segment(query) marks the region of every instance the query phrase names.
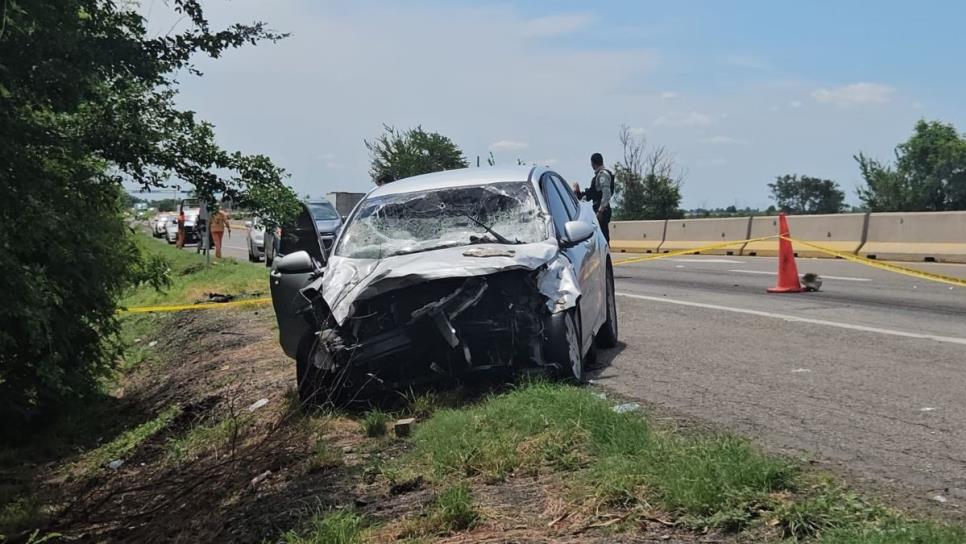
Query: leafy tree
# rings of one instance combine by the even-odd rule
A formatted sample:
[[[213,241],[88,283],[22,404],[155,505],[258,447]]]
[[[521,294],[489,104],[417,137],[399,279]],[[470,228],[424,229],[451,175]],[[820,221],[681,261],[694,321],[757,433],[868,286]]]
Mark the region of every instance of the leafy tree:
[[[400,131],[386,124],[384,133],[374,141],[364,141],[371,157],[370,175],[374,181],[388,182],[417,175],[440,171],[467,167],[469,165],[460,148],[449,138],[438,133],[424,131],[421,126],[404,131]]]
[[[679,209],[681,198],[680,189],[684,174],[677,169],[672,156],[663,146],[647,150],[645,137],[636,138],[627,126],[622,125],[619,135],[623,150],[623,160],[613,165],[617,188],[617,204],[615,208],[615,220],[665,219],[683,217],[683,211]]]
[[[176,74],[200,74],[190,62],[195,53],[216,57],[229,48],[283,38],[260,22],[212,30],[198,0],[172,0],[171,4],[187,21],[186,29],[150,38],[134,3],[99,0],[3,0],[0,21],[0,222],[6,233],[0,265],[0,291],[6,296],[0,315],[0,436],[28,420],[30,415],[44,412],[96,390],[97,380],[111,370],[118,348],[116,310],[117,299],[130,284],[150,280],[163,266],[142,258],[142,252],[122,217],[122,181],[133,182],[145,189],[164,187],[170,178],[193,186],[196,194],[213,202],[217,194],[227,195],[266,216],[285,218],[298,206],[291,190],[282,183],[283,172],[266,157],[226,151],[215,144],[213,126],[176,107]]]
[[[895,148],[896,162],[894,166],[882,163],[861,153],[855,156],[866,186],[858,188],[858,195],[864,206],[873,211],[923,211],[966,210],[966,137],[961,136],[952,125],[934,121],[920,120],[915,126],[912,136]]]
[[[843,210],[845,194],[835,181],[806,176],[790,175],[784,175],[776,178],[776,182],[767,184],[772,193],[771,198],[776,202],[778,209],[787,213],[800,214],[838,213]]]

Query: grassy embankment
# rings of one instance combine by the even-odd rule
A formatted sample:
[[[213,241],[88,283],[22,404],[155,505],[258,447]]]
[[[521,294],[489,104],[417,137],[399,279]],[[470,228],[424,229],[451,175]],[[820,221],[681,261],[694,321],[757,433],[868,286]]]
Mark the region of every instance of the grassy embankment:
[[[766,455],[744,439],[726,434],[672,428],[641,412],[617,413],[613,402],[592,389],[533,382],[474,401],[455,394],[416,396],[391,413],[375,410],[361,415],[332,412],[299,414],[294,402],[278,411],[290,434],[284,444],[307,444],[305,452],[291,456],[292,467],[273,460],[274,479],[305,483],[319,476],[330,489],[338,479],[344,502],[321,501],[318,510],[299,515],[268,538],[291,544],[387,542],[392,541],[427,542],[462,535],[465,541],[480,540],[523,525],[533,539],[566,537],[599,541],[661,528],[673,533],[675,541],[699,541],[712,531],[723,541],[795,541],[843,544],[966,543],[963,528],[917,519],[858,495],[835,479],[818,474],[797,461]],[[178,467],[202,465],[239,441],[253,441],[270,426],[251,424],[252,416],[226,417],[223,412],[193,419],[189,426],[177,424],[188,404],[173,402],[156,407],[153,413],[116,414],[106,423],[88,413],[66,426],[57,447],[81,453],[63,457],[70,479],[102,478],[112,460],[141,460],[158,473],[191,474]],[[266,289],[265,268],[226,260],[205,268],[202,258],[158,243],[148,246],[170,259],[173,286],[163,294],[141,287],[124,299],[124,306],[191,303],[213,292],[252,297]],[[165,357],[147,339],[156,338],[170,314],[123,316],[125,354],[117,379],[104,388],[120,387],[135,370],[169,373]],[[0,534],[14,535],[39,524],[54,511],[20,488],[9,487],[18,494],[0,495]],[[400,515],[385,516],[349,498],[354,488],[382,485],[384,502],[398,495],[405,507]],[[418,418],[411,437],[392,437],[392,421],[403,415]],[[225,504],[245,505],[244,495],[231,495]],[[261,503],[284,509],[284,500],[275,500]],[[107,415],[113,405],[91,408]],[[27,451],[10,450],[7,461]],[[520,496],[520,486],[539,490]],[[145,452],[152,443],[158,453]]]

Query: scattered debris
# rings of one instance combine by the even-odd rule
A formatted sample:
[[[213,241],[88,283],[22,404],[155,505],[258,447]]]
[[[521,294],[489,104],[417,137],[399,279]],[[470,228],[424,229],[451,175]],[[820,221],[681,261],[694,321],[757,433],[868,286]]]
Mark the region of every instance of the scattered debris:
[[[812,372],[811,369],[805,368],[797,368],[790,371],[793,373],[808,373]]]
[[[606,400],[607,398],[606,394],[602,392],[596,392],[592,394],[597,398],[601,400]]]
[[[249,406],[248,409],[249,412],[253,412],[264,406],[269,402],[267,398],[262,398]]]
[[[808,292],[815,292],[819,291],[823,283],[823,282],[819,275],[812,273],[807,273],[803,275],[801,280],[804,290]]]
[[[112,470],[117,470],[124,464],[124,460],[120,459],[117,459],[110,462],[109,462],[107,466]]]
[[[208,293],[207,302],[224,303],[229,302],[235,299],[235,295],[228,295],[217,293]]]
[[[929,412],[934,411],[938,408],[934,407],[924,407],[919,410],[922,412]]]
[[[148,347],[153,347],[157,345],[158,343],[158,341],[156,340],[154,340],[148,343]]]
[[[253,478],[251,481],[251,485],[254,490],[257,486],[269,477],[273,473],[269,470],[266,471]]]
[[[133,343],[139,343],[143,340],[140,338],[135,338],[133,341]]]
[[[389,493],[390,496],[395,496],[412,492],[418,489],[422,486],[423,482],[422,476],[417,476],[414,478],[395,483],[390,486]]]
[[[394,425],[394,433],[396,437],[405,437],[410,435],[412,425],[415,423],[415,418],[405,418],[396,421]]]
[[[635,402],[627,403],[616,405],[612,408],[613,411],[620,414],[625,413],[634,412],[640,409],[640,405]]]
[[[943,504],[947,503],[947,499],[945,496],[937,494],[930,499],[939,503]]]

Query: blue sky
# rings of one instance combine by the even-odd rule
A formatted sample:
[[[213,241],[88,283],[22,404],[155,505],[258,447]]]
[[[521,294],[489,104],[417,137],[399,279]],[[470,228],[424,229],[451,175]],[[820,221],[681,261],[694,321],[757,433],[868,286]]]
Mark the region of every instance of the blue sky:
[[[220,60],[200,62],[205,78],[183,77],[181,104],[216,124],[220,142],[228,148],[268,154],[292,174],[291,183],[300,193],[317,195],[336,190],[368,190],[366,139],[377,137],[384,122],[402,128],[419,124],[452,137],[472,160],[492,151],[501,165],[520,159],[554,166],[569,180],[585,182],[589,177],[588,155],[598,150],[610,164],[619,157],[618,129],[624,123],[650,144],[668,147],[685,172],[684,207],[768,206],[767,185],[777,175],[796,173],[836,179],[852,201],[860,179],[852,155],[860,151],[887,160],[918,118],[941,119],[966,130],[965,71],[966,35],[959,27],[966,18],[966,4],[958,2],[674,2],[332,2],[312,0],[210,0],[206,5],[215,24],[261,19],[293,36],[279,43],[233,51]],[[163,0],[141,0],[152,33],[164,33],[176,20]]]

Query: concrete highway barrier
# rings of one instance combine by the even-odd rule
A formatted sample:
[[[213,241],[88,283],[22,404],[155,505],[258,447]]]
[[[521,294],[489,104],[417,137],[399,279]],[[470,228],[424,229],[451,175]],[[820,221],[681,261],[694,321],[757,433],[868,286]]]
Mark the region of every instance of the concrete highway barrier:
[[[966,210],[957,212],[911,212],[879,213],[871,214],[869,221],[866,242],[859,251],[861,256],[882,260],[924,261],[966,263]]]
[[[610,227],[611,240],[610,245],[612,252],[656,253],[664,239],[665,228],[667,221],[663,220],[644,220],[640,221],[629,221],[611,222]]]
[[[711,245],[734,241],[736,245],[700,252],[704,254],[733,255],[739,255],[749,236],[750,218],[746,217],[722,218],[668,220],[664,240],[659,251],[663,253],[674,251],[695,249]]]
[[[856,254],[863,242],[868,213],[853,214],[799,215],[787,216],[791,237],[805,241],[843,253]],[[749,239],[778,234],[778,216],[753,216]],[[778,239],[749,242],[743,249],[743,255],[754,256],[775,256],[778,252]],[[794,246],[795,256],[810,257],[828,257],[828,255],[807,247]]]

